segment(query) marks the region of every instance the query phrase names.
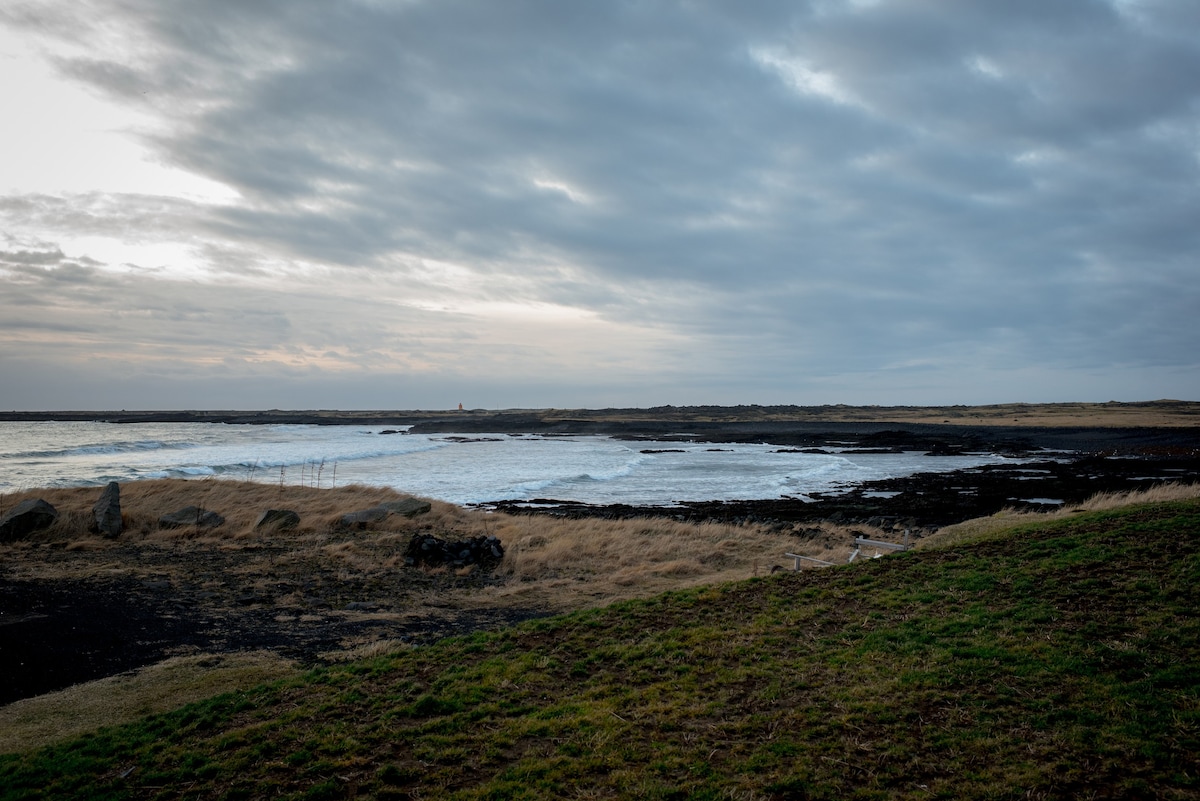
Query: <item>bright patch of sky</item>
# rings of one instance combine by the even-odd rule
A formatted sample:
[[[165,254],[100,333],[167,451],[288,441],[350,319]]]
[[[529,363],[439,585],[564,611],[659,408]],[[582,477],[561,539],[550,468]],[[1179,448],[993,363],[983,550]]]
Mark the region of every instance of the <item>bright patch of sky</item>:
[[[196,174],[162,163],[152,150],[140,142],[140,137],[150,133],[158,126],[154,115],[102,98],[98,93],[55,73],[44,50],[33,45],[11,29],[0,27],[0,104],[8,123],[0,127],[0,147],[6,156],[0,189],[8,193],[83,193],[96,191],[170,196],[212,202],[229,202],[237,197],[233,189]]]

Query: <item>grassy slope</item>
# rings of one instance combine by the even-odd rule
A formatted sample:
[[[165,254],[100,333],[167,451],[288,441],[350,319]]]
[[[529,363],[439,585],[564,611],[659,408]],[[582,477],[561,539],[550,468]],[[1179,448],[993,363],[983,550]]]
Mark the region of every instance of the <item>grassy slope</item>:
[[[1191,500],[1086,514],[943,550],[920,551],[828,570],[782,575],[634,601],[311,674],[299,680],[223,697],[32,754],[0,758],[0,798],[65,797],[263,798],[418,797],[877,798],[1200,797],[1200,622],[1198,615],[1200,503]]]

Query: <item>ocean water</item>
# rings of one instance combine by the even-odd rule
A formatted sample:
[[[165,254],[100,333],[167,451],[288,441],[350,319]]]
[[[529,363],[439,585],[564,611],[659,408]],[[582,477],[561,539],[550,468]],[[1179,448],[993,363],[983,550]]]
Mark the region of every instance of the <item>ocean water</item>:
[[[199,423],[113,424],[98,422],[0,422],[0,493],[40,487],[86,486],[164,477],[220,477],[327,487],[355,483],[391,487],[400,491],[461,504],[544,498],[599,504],[671,505],[683,501],[766,499],[843,491],[862,482],[920,472],[945,471],[1010,460],[992,453],[933,458],[918,452],[898,454],[807,454],[782,452],[780,445],[629,442],[598,436],[384,434],[381,426],[232,425]]]

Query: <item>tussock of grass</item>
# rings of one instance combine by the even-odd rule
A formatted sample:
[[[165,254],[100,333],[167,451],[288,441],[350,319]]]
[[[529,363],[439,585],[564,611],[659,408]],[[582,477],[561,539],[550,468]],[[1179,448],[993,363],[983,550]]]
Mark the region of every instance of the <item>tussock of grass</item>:
[[[1158,502],[1046,520],[975,544],[906,553],[847,566],[677,591],[334,667],[280,685],[229,695],[31,754],[0,757],[0,797],[313,798],[800,798],[857,799],[1194,798],[1200,795],[1200,557],[1188,544],[1200,536],[1200,500]]]
[[[327,652],[321,655],[329,662],[352,662],[372,659],[392,654],[410,648],[408,644],[400,640],[392,639],[386,639],[369,642],[346,650]]]
[[[1135,504],[1186,500],[1200,497],[1200,484],[1160,484],[1145,490],[1100,493],[1080,503],[1045,512],[1019,511],[1007,508],[991,516],[969,520],[946,527],[916,543],[917,548],[931,548],[952,547],[985,539],[1019,526],[1042,523],[1076,515],[1084,512],[1101,511],[1126,507]]]

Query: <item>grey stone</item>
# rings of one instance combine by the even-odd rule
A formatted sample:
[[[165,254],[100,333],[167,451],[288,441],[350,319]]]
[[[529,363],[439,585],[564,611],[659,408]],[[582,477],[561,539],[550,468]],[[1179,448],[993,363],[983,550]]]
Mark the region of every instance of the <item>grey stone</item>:
[[[344,514],[339,519],[339,527],[345,529],[363,529],[372,523],[377,523],[383,521],[391,513],[386,509],[381,506]]]
[[[255,529],[289,530],[294,529],[299,525],[301,518],[294,510],[279,510],[269,509],[262,513],[255,525]]]
[[[431,503],[413,498],[406,498],[398,501],[386,502],[372,508],[344,514],[339,519],[339,528],[346,529],[366,529],[370,524],[383,522],[390,514],[395,514],[410,518],[429,512],[431,508]]]
[[[159,527],[164,528],[179,528],[193,526],[197,528],[212,528],[222,525],[226,520],[217,513],[194,506],[189,506],[175,512],[166,514],[159,518]]]
[[[93,507],[93,513],[95,521],[95,529],[107,538],[114,539],[122,533],[122,522],[120,500],[120,488],[118,482],[110,482],[106,487]]]
[[[15,507],[0,518],[0,541],[8,541],[22,538],[51,526],[58,519],[58,512],[52,505],[41,499],[28,499],[19,503]]]
[[[427,513],[431,510],[431,505],[429,502],[420,500],[415,498],[407,498],[399,501],[387,502],[380,505],[388,511],[388,512],[410,518]]]

